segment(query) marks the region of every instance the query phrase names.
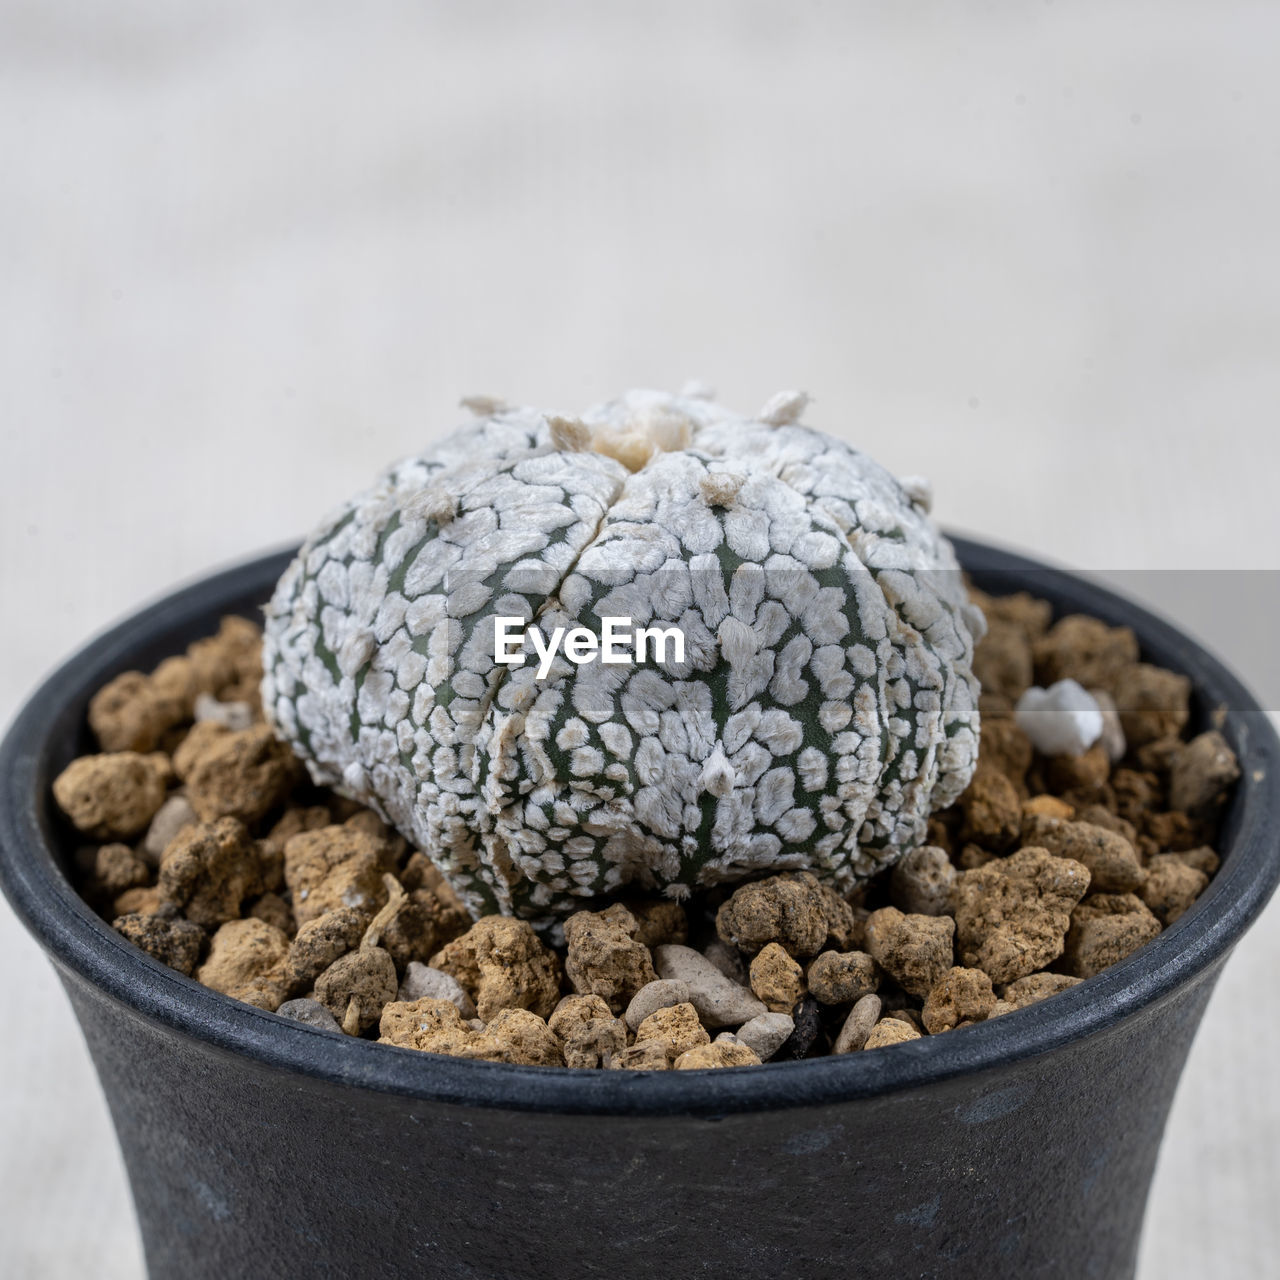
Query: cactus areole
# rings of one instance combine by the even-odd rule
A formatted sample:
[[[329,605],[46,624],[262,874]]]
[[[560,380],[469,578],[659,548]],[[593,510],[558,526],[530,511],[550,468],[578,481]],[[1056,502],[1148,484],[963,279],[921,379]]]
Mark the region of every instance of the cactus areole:
[[[268,609],[263,690],[267,715],[320,782],[371,806],[432,858],[475,915],[497,910],[545,924],[628,888],[683,898],[692,890],[784,870],[808,870],[845,892],[923,841],[929,813],[956,800],[972,775],[978,748],[977,689],[970,662],[984,622],[967,598],[952,548],[930,519],[925,485],[900,481],[853,447],[799,423],[806,396],[782,392],[755,417],[743,417],[699,395],[634,391],[572,419],[483,399],[467,402],[477,420],[395,467],[313,533],[281,579]],[[643,632],[682,640],[663,647],[599,643]]]

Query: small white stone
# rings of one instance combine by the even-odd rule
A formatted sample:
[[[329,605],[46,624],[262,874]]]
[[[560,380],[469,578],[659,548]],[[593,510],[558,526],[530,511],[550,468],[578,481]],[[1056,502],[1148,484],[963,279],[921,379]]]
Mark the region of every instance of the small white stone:
[[[1088,750],[1103,734],[1104,716],[1095,698],[1075,680],[1065,678],[1046,689],[1032,686],[1023,693],[1015,708],[1015,721],[1040,753],[1050,756],[1062,755],[1079,756]]]
[[[654,954],[655,966],[661,978],[684,981],[688,986],[689,1000],[706,1026],[715,1028],[740,1026],[751,1019],[768,1012],[767,1007],[750,990],[731,981],[705,957],[691,948],[674,944],[656,947]]]
[[[690,1001],[688,985],[684,981],[659,979],[648,983],[641,987],[632,998],[624,1014],[624,1019],[633,1032],[649,1016],[656,1011]]]
[[[767,1061],[777,1052],[794,1031],[795,1023],[790,1015],[780,1012],[771,1012],[757,1016],[738,1028],[737,1040],[755,1051],[762,1062]]]
[[[744,987],[749,985],[749,972],[748,967],[740,951],[716,937],[703,948],[703,955],[723,974],[732,981]]]
[[[424,998],[431,998],[449,1001],[457,1007],[464,1019],[475,1017],[476,1011],[472,1000],[456,978],[446,972],[432,968],[417,961],[410,961],[399,986],[398,1000],[409,1002]]]
[[[1115,700],[1106,690],[1094,689],[1089,691],[1100,709],[1103,719],[1103,730],[1100,739],[1111,763],[1115,765],[1126,755],[1127,743]]]
[[[878,995],[868,994],[855,1002],[837,1038],[832,1050],[833,1054],[843,1054],[858,1051],[862,1049],[868,1036],[880,1018],[882,1003]]]
[[[282,1003],[276,1011],[277,1015],[323,1031],[341,1034],[341,1027],[328,1009],[316,1000],[309,998],[297,998]]]
[[[194,718],[196,722],[214,722],[222,724],[234,731],[242,731],[252,727],[254,720],[252,708],[249,703],[242,701],[234,701],[222,702],[207,693],[201,693],[197,697],[194,707]]]
[[[158,865],[164,851],[179,832],[198,821],[196,813],[184,795],[176,794],[166,799],[152,819],[142,843],[142,856],[152,865]]]

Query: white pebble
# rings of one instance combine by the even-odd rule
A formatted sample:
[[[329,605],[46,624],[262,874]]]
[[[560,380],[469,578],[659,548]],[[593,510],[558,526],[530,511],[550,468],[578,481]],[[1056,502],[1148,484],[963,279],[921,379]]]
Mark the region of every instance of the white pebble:
[[[737,1040],[755,1051],[762,1062],[767,1061],[777,1052],[794,1031],[794,1019],[787,1013],[771,1012],[753,1018],[738,1029]]]
[[[158,865],[164,851],[180,831],[198,821],[196,813],[185,796],[178,794],[167,798],[152,819],[142,843],[142,857],[152,865]]]
[[[1074,680],[1065,678],[1046,689],[1032,686],[1023,693],[1015,708],[1015,721],[1041,754],[1052,756],[1063,755],[1080,756],[1102,737],[1104,726],[1103,713],[1094,697]]]
[[[304,1024],[323,1031],[341,1034],[341,1028],[330,1011],[316,1000],[309,998],[297,998],[282,1003],[276,1011],[278,1015]]]
[[[673,944],[656,947],[654,954],[655,966],[661,978],[681,980],[688,985],[689,1000],[706,1026],[715,1028],[739,1026],[761,1014],[768,1012],[767,1007],[748,989],[730,980],[709,960],[692,948]]]
[[[660,980],[647,983],[636,992],[624,1014],[624,1019],[633,1032],[649,1016],[656,1011],[689,1001],[689,989],[685,982],[677,980]]]
[[[703,948],[703,955],[723,974],[734,983],[745,987],[749,985],[749,969],[739,950],[716,937]]]
[[[241,731],[251,728],[254,722],[253,710],[249,703],[242,701],[221,702],[207,693],[201,693],[197,697],[194,707],[194,718],[196,722],[206,722],[210,721],[222,724],[234,731]]]
[[[1111,763],[1115,765],[1126,755],[1127,743],[1117,707],[1113,696],[1104,690],[1095,689],[1089,691],[1097,703],[1103,718],[1103,731],[1100,739]]]
[[[853,1006],[837,1038],[832,1050],[833,1054],[843,1054],[858,1051],[862,1049],[869,1034],[879,1020],[882,1008],[882,1002],[878,995],[868,994],[859,999]]]
[[[398,997],[399,1001],[413,1001],[424,998],[431,998],[449,1001],[456,1006],[464,1019],[474,1018],[476,1013],[472,1000],[456,978],[444,971],[432,968],[417,961],[409,961],[399,988]]]

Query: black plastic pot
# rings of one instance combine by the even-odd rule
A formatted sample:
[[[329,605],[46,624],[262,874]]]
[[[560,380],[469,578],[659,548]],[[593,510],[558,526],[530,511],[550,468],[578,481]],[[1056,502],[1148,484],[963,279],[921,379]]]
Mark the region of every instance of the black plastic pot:
[[[78,898],[66,875],[72,845],[50,808],[50,780],[75,754],[91,748],[84,720],[88,697],[121,669],[150,666],[212,628],[225,611],[254,612],[288,559],[276,554],[196,583],[129,619],[76,654],[32,697],[0,749],[0,880],[15,909],[56,963],[101,1077],[130,1175],[151,1277],[410,1276],[513,1280],[541,1277],[915,1277],[1123,1277],[1132,1274],[1147,1191],[1170,1101],[1201,1014],[1223,963],[1280,878],[1278,740],[1259,706],[1213,657],[1158,619],[1081,579],[963,540],[959,554],[980,585],[999,592],[1028,586],[1064,612],[1083,611],[1136,629],[1148,658],[1192,677],[1198,724],[1217,709],[1244,771],[1221,840],[1223,867],[1193,910],[1135,956],[1052,1000],[975,1027],[878,1052],[728,1071],[688,1073],[572,1072],[450,1060],[323,1033],[226,999],[156,963],[119,938]]]

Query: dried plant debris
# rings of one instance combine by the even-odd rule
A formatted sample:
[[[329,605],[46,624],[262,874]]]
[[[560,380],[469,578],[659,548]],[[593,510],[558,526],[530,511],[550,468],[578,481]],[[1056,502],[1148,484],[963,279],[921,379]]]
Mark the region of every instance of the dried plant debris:
[[[445,876],[458,847],[412,847],[371,810],[313,783],[266,727],[255,692],[259,642],[252,624],[238,618],[154,672],[120,675],[93,700],[90,720],[104,751],[72,761],[52,790],[80,845],[75,858],[85,896],[122,936],[156,960],[226,995],[314,1028],[432,1053],[529,1066],[640,1071],[722,1068],[876,1050],[1014,1013],[1069,989],[1136,951],[1190,909],[1217,869],[1217,824],[1240,768],[1219,730],[1190,735],[1186,684],[1141,661],[1130,633],[1078,615],[1053,624],[1048,606],[1026,595],[997,600],[974,593],[992,623],[976,663],[993,674],[976,771],[896,865],[840,894],[842,880],[786,865],[742,884],[699,889],[683,901],[626,891],[588,901],[551,932],[494,911],[473,919]],[[1082,692],[1040,701],[1027,731],[1014,712],[1029,689],[1070,679]],[[1109,705],[1124,747],[1114,756],[1103,742]],[[567,815],[557,838],[571,845],[576,818]],[[803,775],[809,748],[796,741],[795,768]],[[1072,727],[1052,722],[1054,711],[1075,718]],[[1067,748],[1047,755],[1036,742]]]

